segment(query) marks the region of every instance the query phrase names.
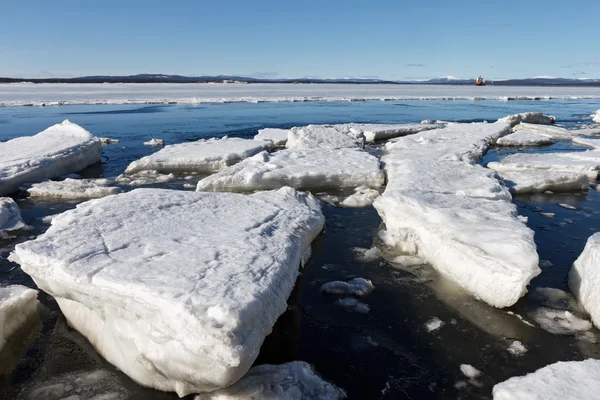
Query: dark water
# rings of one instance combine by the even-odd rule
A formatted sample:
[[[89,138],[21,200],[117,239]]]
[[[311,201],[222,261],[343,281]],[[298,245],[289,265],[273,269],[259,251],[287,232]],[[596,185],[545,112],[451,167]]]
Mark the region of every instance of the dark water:
[[[493,385],[515,375],[522,375],[559,360],[578,360],[600,356],[600,333],[594,329],[589,337],[552,334],[540,328],[532,315],[542,306],[567,309],[569,300],[550,298],[541,288],[554,288],[567,291],[567,276],[571,265],[583,248],[587,239],[600,225],[600,194],[591,188],[588,193],[518,196],[514,200],[521,215],[528,217],[528,226],[534,230],[540,258],[554,264],[532,281],[528,294],[513,307],[502,310],[492,308],[471,298],[427,266],[398,269],[382,259],[364,262],[355,248],[367,249],[378,243],[377,232],[382,229],[380,217],[372,207],[345,209],[325,205],[326,228],[314,244],[312,258],[302,271],[290,300],[290,307],[279,319],[272,334],[266,339],[257,363],[279,363],[295,360],[309,361],[324,378],[347,390],[350,399],[490,399]],[[600,107],[600,102],[576,100],[523,102],[417,101],[387,102],[222,104],[195,106],[174,105],[146,106],[75,106],[36,108],[0,108],[0,140],[32,134],[65,119],[80,124],[97,136],[121,139],[120,143],[104,147],[102,164],[87,169],[83,174],[92,177],[113,177],[121,173],[129,162],[157,150],[141,144],[154,136],[170,143],[222,135],[250,137],[261,127],[288,127],[313,123],[366,122],[398,123],[417,122],[424,119],[462,121],[494,120],[507,114],[526,111],[542,111],[557,116],[559,123],[570,126],[589,121],[588,115]],[[109,381],[96,390],[101,392],[108,386],[127,392],[131,399],[175,399],[175,395],[140,387],[103,360],[83,337],[69,327],[53,299],[40,292],[39,318],[29,324],[0,359],[7,360],[0,370],[0,398],[12,399],[36,386],[68,374],[101,369],[111,373]],[[34,287],[30,278],[6,258],[16,243],[40,235],[48,226],[40,218],[74,207],[76,203],[29,200],[16,196],[25,220],[32,228],[13,239],[0,241],[0,284],[18,283]],[[345,280],[358,276],[371,279],[377,289],[362,300],[371,308],[367,314],[350,312],[334,304],[337,298],[320,293],[321,284],[333,280]],[[459,371],[460,364],[471,364],[483,373],[479,379],[469,380]],[[513,340],[520,340],[529,351],[518,358],[506,350]],[[561,143],[549,147],[527,151],[578,151],[578,146]],[[446,323],[441,329],[428,334],[424,324],[434,316]],[[516,151],[492,149],[481,162],[486,163]],[[577,206],[577,211],[558,207],[558,202]],[[543,217],[540,212],[554,212],[555,218]],[[535,326],[521,322],[516,313]]]

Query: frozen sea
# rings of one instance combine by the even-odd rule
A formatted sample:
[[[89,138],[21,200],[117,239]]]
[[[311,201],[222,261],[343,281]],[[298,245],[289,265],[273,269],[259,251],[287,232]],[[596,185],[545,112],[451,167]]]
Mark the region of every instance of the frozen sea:
[[[572,301],[562,293],[547,288],[567,291],[567,275],[573,261],[579,256],[588,237],[600,227],[600,193],[592,189],[588,193],[516,196],[514,201],[534,231],[540,259],[548,261],[541,275],[532,281],[527,295],[511,308],[500,310],[474,300],[426,265],[399,269],[380,259],[365,262],[357,254],[373,245],[382,222],[373,207],[351,209],[325,206],[326,228],[314,244],[312,257],[301,273],[286,310],[263,345],[257,364],[303,360],[311,363],[323,377],[348,391],[349,399],[490,399],[493,385],[515,375],[522,375],[557,361],[600,358],[600,332],[594,329],[587,334],[553,334],[541,328],[535,317],[543,307],[558,310],[571,309]],[[36,107],[0,106],[0,141],[36,133],[67,118],[100,137],[118,138],[121,142],[103,147],[102,163],[87,168],[81,174],[85,177],[116,177],[130,162],[158,150],[142,143],[156,137],[170,144],[210,137],[253,137],[261,127],[285,128],[310,124],[356,122],[373,123],[415,123],[425,119],[466,122],[492,120],[517,112],[538,111],[557,116],[557,123],[570,127],[591,123],[590,114],[600,108],[600,99],[582,97],[600,97],[600,89],[588,90],[575,99],[512,100],[417,100],[359,101],[262,102],[175,104],[88,104]],[[102,384],[126,392],[131,399],[174,399],[177,395],[142,388],[104,361],[81,335],[69,328],[54,300],[40,292],[42,307],[39,321],[32,321],[21,342],[9,349],[13,368],[0,368],[0,398],[12,399],[37,385],[83,371],[106,370],[112,374]],[[16,196],[26,222],[34,228],[10,240],[0,241],[0,284],[19,283],[34,287],[30,278],[6,258],[16,243],[40,235],[47,227],[40,219],[74,207],[76,202],[31,200]],[[371,308],[367,314],[349,312],[334,304],[335,298],[320,292],[321,284],[334,280],[347,280],[356,277],[370,278],[377,289],[362,300]],[[484,164],[520,150],[490,150],[482,160]],[[468,363],[483,372],[477,380],[465,377],[459,368]],[[518,357],[507,350],[514,341],[520,341],[529,351]],[[428,333],[426,323],[436,316],[445,324],[439,329]],[[562,151],[578,151],[577,145],[558,143],[549,148]],[[6,94],[4,86],[0,90],[0,103],[10,99],[28,100]],[[544,89],[524,88],[536,97],[544,96]],[[559,203],[572,204],[576,210],[560,208]],[[184,189],[177,181],[167,187]],[[247,90],[247,85],[236,86],[233,90]],[[556,213],[552,219],[540,213]],[[526,151],[548,151],[548,147]]]

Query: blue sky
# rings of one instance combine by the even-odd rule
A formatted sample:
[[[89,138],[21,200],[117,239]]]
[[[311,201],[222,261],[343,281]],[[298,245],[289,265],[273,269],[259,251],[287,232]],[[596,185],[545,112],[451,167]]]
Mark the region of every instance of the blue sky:
[[[600,57],[598,41],[600,37],[600,1],[579,0],[575,2],[561,0],[533,1],[420,1],[290,0],[148,1],[127,0],[53,1],[3,0],[0,9],[0,76],[40,77],[150,73],[194,75],[215,74],[235,74],[259,77],[378,77],[384,79],[422,79],[449,75],[471,79],[480,74],[490,79],[548,75],[552,76],[600,78]]]

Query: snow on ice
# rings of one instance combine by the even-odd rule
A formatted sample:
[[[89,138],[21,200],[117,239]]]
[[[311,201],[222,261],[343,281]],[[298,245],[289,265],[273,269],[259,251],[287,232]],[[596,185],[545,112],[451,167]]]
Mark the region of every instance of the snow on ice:
[[[506,172],[533,172],[537,171],[585,174],[594,179],[596,178],[600,169],[600,150],[588,150],[590,151],[568,152],[561,152],[534,154],[528,153],[519,153],[510,155],[498,162],[490,162],[487,167],[503,173]]]
[[[333,281],[326,283],[321,286],[321,291],[326,293],[340,295],[364,296],[372,292],[375,288],[370,280],[358,277],[360,278],[355,278],[347,282],[341,281]]]
[[[123,190],[117,187],[111,186],[112,181],[105,179],[72,179],[68,178],[62,181],[49,181],[33,184],[27,191],[31,197],[37,197],[75,199],[83,199],[98,198],[119,193]]]
[[[339,206],[352,208],[353,207],[365,207],[371,205],[376,198],[380,195],[379,191],[371,189],[366,186],[360,186],[354,189],[355,193],[347,197],[341,202]]]
[[[589,237],[583,251],[574,263],[569,275],[569,287],[582,306],[590,315],[595,326],[600,327],[600,233],[596,233]]]
[[[388,184],[383,194],[374,203],[388,230],[386,243],[396,245],[401,251],[421,257],[442,274],[476,297],[496,307],[506,307],[512,305],[523,295],[530,280],[540,273],[533,233],[518,217],[517,208],[512,204],[510,192],[495,178],[494,172],[474,164],[494,140],[509,132],[509,126],[503,123],[450,124],[446,129],[428,131],[402,138],[386,145],[386,153],[382,158],[388,178]]]
[[[64,122],[52,126],[34,136],[17,138],[4,142],[0,142],[0,196],[15,192],[22,184],[37,182],[46,179],[59,177],[68,173],[78,171],[101,160],[102,146],[100,140],[78,125],[65,120]]]
[[[552,144],[556,142],[552,137],[546,134],[540,132],[528,130],[518,130],[514,132],[498,139],[499,140],[495,143],[499,146],[539,146]]]
[[[253,367],[241,380],[226,388],[213,392],[198,395],[194,400],[245,400],[252,399],[275,400],[335,400],[347,398],[345,392],[318,376],[310,364],[300,361],[294,361],[279,365],[261,365]]]
[[[577,137],[573,139],[573,143],[583,145],[591,148],[596,149],[600,148],[600,138],[593,138]]]
[[[81,332],[107,360],[141,384],[165,391],[176,391],[180,396],[214,390],[231,385],[246,373],[256,358],[262,343],[277,319],[287,309],[287,299],[293,288],[302,258],[325,222],[317,199],[288,188],[247,195],[227,193],[204,193],[158,189],[139,189],[126,193],[86,202],[54,218],[47,232],[34,240],[17,245],[11,257],[30,275],[41,289],[54,296],[70,325]]]
[[[286,143],[286,148],[298,150],[303,150],[320,148],[333,149],[364,147],[365,137],[361,129],[351,124],[341,124],[339,125],[310,125],[303,127],[295,127],[290,130],[288,134],[288,139]]]
[[[267,128],[259,129],[258,133],[254,138],[254,140],[263,140],[271,142],[275,146],[285,146],[288,139],[288,135],[289,129]]]
[[[512,193],[543,193],[549,190],[553,192],[568,192],[587,191],[589,187],[589,180],[587,174],[561,172],[543,171],[533,171],[531,172],[502,172],[501,176],[504,182]]]
[[[299,189],[304,189],[314,191],[321,190],[347,188],[356,188],[361,186],[378,187],[384,185],[384,177],[378,158],[360,149],[354,148],[331,149],[327,148],[315,148],[304,150],[284,150],[271,154],[263,152],[199,181],[197,191],[247,191],[275,189],[286,185]]]
[[[552,116],[547,116],[540,112],[524,112],[526,113],[521,113],[507,116],[499,119],[498,122],[506,123],[513,127],[521,123],[541,124],[545,124],[547,125],[556,123],[556,117]]]
[[[547,366],[524,376],[511,378],[494,386],[493,391],[493,400],[577,400],[586,399],[590,400],[600,398],[600,360],[589,359],[582,361],[558,362]]]
[[[267,142],[238,138],[231,138],[225,137],[221,139],[215,138],[171,145],[166,146],[158,152],[131,163],[126,169],[125,174],[133,174],[145,170],[153,170],[163,173],[196,172],[207,173],[216,172],[268,148],[269,146]]]
[[[36,312],[38,303],[37,296],[37,291],[20,285],[10,285],[12,286],[0,287],[0,352],[10,337]]]
[[[382,141],[397,137],[409,135],[428,130],[437,129],[444,126],[440,124],[345,124],[362,132],[365,138],[366,142],[371,143],[378,141]]]
[[[16,230],[21,228],[25,226],[22,220],[19,208],[15,201],[11,198],[4,197],[0,197],[0,236],[2,231],[7,231]]]

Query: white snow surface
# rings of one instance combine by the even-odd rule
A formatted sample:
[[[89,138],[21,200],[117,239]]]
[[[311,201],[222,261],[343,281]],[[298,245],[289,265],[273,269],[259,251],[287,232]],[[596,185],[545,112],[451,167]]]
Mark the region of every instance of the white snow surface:
[[[102,146],[100,140],[78,125],[65,120],[64,122],[52,126],[33,136],[21,137],[4,142],[0,142],[0,196],[16,191],[22,184],[41,181],[45,179],[54,178],[73,172],[78,171],[101,160]]]
[[[151,189],[139,189],[126,193],[86,202],[54,218],[47,232],[34,240],[17,245],[10,259],[19,263],[41,289],[54,296],[71,326],[80,331],[104,357],[137,382],[163,391],[176,391],[180,396],[218,389],[232,384],[246,373],[257,356],[261,345],[277,319],[287,309],[287,299],[294,285],[302,257],[323,227],[324,219],[317,199],[288,188],[248,195]]]
[[[506,307],[512,305],[523,295],[530,280],[540,272],[532,231],[517,218],[517,208],[512,204],[510,192],[496,179],[494,172],[474,164],[492,141],[509,131],[509,126],[502,123],[478,124],[450,124],[446,129],[429,131],[405,137],[394,143],[388,143],[382,161],[385,165],[388,181],[385,192],[373,203],[387,226],[387,244],[393,244],[403,252],[418,256],[426,261],[442,274],[476,297],[496,307]]]
[[[584,309],[590,314],[592,321],[596,327],[600,327],[600,233],[596,233],[589,237],[583,251],[574,263],[569,274],[569,287]]]
[[[562,140],[566,141],[571,140],[577,135],[576,130],[569,130],[565,128],[557,126],[544,125],[536,124],[525,123],[521,123],[514,127],[514,131],[519,132],[517,131],[537,132],[546,135],[551,138],[555,140]]]
[[[584,174],[588,175],[592,180],[596,178],[600,169],[600,150],[588,150],[590,151],[570,152],[560,152],[535,154],[527,153],[519,153],[510,155],[498,162],[490,162],[487,167],[503,173],[506,172],[523,172],[527,171],[532,172],[539,171]]]
[[[589,180],[587,174],[549,171],[534,171],[530,172],[503,172],[500,174],[504,182],[512,193],[543,193],[549,190],[553,192],[568,192],[587,191],[589,187]]]
[[[275,146],[284,146],[288,139],[288,135],[289,129],[269,128],[259,129],[257,136],[254,136],[254,140],[263,140],[271,142]]]
[[[218,171],[268,148],[269,144],[264,141],[225,137],[220,139],[214,138],[165,146],[165,147],[157,152],[133,162],[125,170],[125,174],[133,174],[145,170],[155,170],[162,173],[195,172],[210,173]]]
[[[556,117],[552,116],[547,116],[540,112],[524,112],[526,113],[521,113],[507,116],[499,119],[498,122],[503,122],[508,124],[513,127],[521,123],[544,124],[548,125],[556,123]]]
[[[558,362],[547,366],[524,376],[511,378],[494,386],[493,391],[493,400],[500,400],[595,400],[600,399],[600,360],[590,359],[582,361]]]
[[[348,124],[346,125],[361,130],[367,142],[371,143],[373,142],[386,140],[397,137],[409,135],[428,130],[441,128],[444,126],[440,124],[421,124]]]
[[[574,142],[573,143],[582,145],[587,146],[591,148],[596,149],[600,148],[600,138],[591,138],[581,137],[577,137],[572,140]]]
[[[340,202],[340,206],[345,207],[365,207],[371,205],[376,198],[380,195],[379,191],[371,189],[366,186],[360,186],[354,189],[355,193],[347,197],[342,201]]]
[[[592,99],[600,97],[596,87],[536,87],[494,86],[476,87],[472,85],[451,86],[445,85],[409,85],[387,84],[367,85],[345,84],[276,84],[272,83],[240,85],[230,84],[202,84],[160,83],[138,84],[117,83],[105,84],[0,84],[0,106],[83,104],[129,104],[174,103],[194,104],[212,102],[222,103],[235,102],[275,102],[308,101],[398,100],[455,100],[459,99],[480,100]]]
[[[16,230],[21,228],[25,226],[22,220],[19,207],[16,203],[12,198],[4,197],[0,197],[0,232],[5,231]]]
[[[537,131],[529,130],[517,130],[512,133],[497,140],[496,144],[499,146],[540,146],[545,145],[552,144],[556,142],[551,136]]]
[[[198,182],[197,191],[240,191],[267,190],[287,186],[314,191],[332,189],[366,187],[381,187],[384,183],[384,175],[377,158],[361,149],[353,148],[332,149],[326,148],[317,148],[302,150],[282,150],[271,154],[264,152],[258,154],[239,163],[207,177]]]
[[[295,127],[289,130],[286,145],[287,149],[303,150],[319,148],[334,149],[364,147],[365,139],[364,135],[360,127],[350,124],[340,124],[338,125],[310,125],[303,127]]]
[[[375,288],[371,281],[367,279],[358,277],[351,280],[347,282],[341,281],[333,281],[325,283],[321,287],[321,291],[326,293],[340,295],[365,296],[374,290]]]
[[[20,285],[12,285],[10,286],[0,287],[0,353],[7,340],[12,335],[23,325],[32,314],[36,312],[38,303],[37,296],[37,291]]]
[[[226,388],[214,392],[198,395],[194,400],[247,400],[251,399],[262,400],[335,400],[347,398],[345,392],[318,376],[310,364],[300,361],[294,361],[279,365],[261,365],[253,367],[244,377],[234,384]]]
[[[75,179],[67,178],[62,181],[49,181],[33,184],[27,191],[31,197],[61,198],[68,199],[83,199],[98,198],[120,193],[122,191],[119,187],[111,186],[112,181],[105,179]]]

